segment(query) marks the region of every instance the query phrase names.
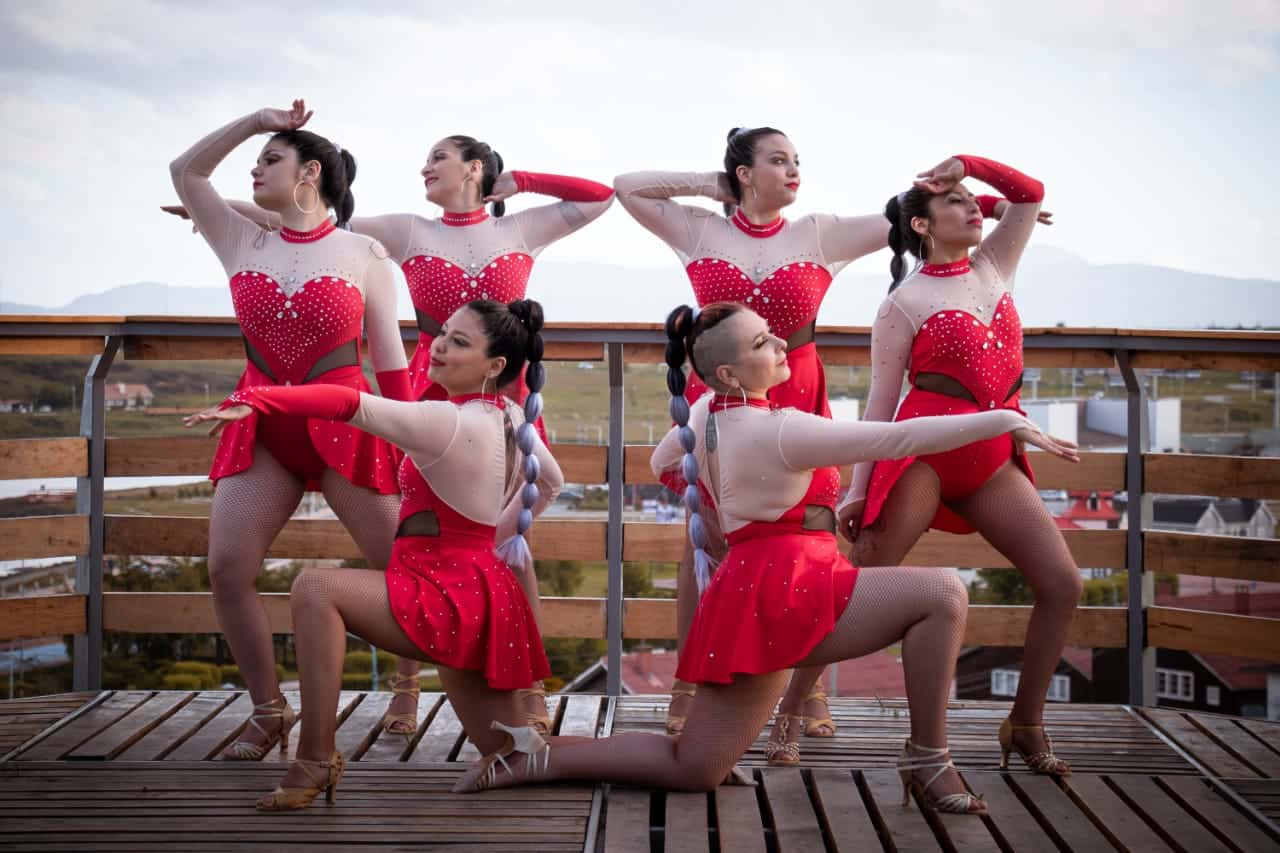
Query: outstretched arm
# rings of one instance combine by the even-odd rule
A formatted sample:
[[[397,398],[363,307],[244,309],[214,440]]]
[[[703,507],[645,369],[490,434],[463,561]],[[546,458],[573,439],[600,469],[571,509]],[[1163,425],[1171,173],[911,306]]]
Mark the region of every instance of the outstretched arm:
[[[518,193],[535,193],[560,198],[559,202],[522,211],[513,217],[519,226],[524,242],[531,252],[535,252],[572,233],[601,216],[612,203],[614,193],[610,187],[584,178],[520,171],[513,171],[502,174],[495,183],[494,192],[483,200],[487,202],[502,200]]]
[[[615,178],[614,187],[620,203],[638,222],[682,255],[688,255],[695,250],[705,222],[716,214],[703,208],[675,203],[672,199],[679,197],[701,197],[724,203],[736,203],[729,191],[726,175],[720,172],[688,173],[650,171],[624,174]]]

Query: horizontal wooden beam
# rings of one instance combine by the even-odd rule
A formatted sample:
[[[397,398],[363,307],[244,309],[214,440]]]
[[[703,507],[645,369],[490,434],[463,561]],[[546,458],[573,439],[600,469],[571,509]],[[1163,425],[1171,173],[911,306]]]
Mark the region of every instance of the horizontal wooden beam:
[[[29,638],[37,638],[84,633],[86,629],[86,596],[73,594],[42,595],[8,598],[0,598],[0,641]]]
[[[1265,661],[1280,661],[1280,619],[1276,619],[1165,607],[1149,607],[1147,611],[1148,643],[1152,647],[1221,654],[1259,659]]]
[[[208,551],[208,519],[196,517],[107,515],[105,553],[204,557]],[[268,551],[268,557],[303,559],[357,559],[363,556],[339,521],[328,519],[294,519],[287,523]],[[530,544],[539,559],[562,560],[605,560],[606,523],[601,521],[565,521],[545,519],[532,526]]]
[[[1144,489],[1151,494],[1206,495],[1280,500],[1280,458],[1214,455],[1144,453]]]
[[[88,476],[88,460],[87,439],[78,437],[62,438],[39,438],[0,440],[0,480],[33,479],[52,477],[79,477]]]
[[[0,356],[29,356],[33,355],[68,356],[91,356],[100,354],[103,350],[105,340],[102,336],[70,337],[57,336],[45,337],[34,336],[26,337],[18,337],[2,336],[0,340]]]
[[[1143,534],[1145,567],[1148,572],[1169,573],[1273,582],[1280,582],[1280,540],[1161,531],[1147,531]]]
[[[1156,350],[1134,352],[1131,362],[1134,369],[1199,370],[1224,371],[1258,371],[1273,372],[1280,371],[1280,355],[1193,351],[1185,352]]]
[[[219,629],[210,593],[135,593],[109,592],[104,595],[104,629],[138,633],[216,633]],[[541,601],[543,636],[599,639],[605,637],[605,598],[544,597]],[[970,606],[965,645],[1023,645],[1031,607],[1020,606]],[[1115,648],[1125,646],[1126,617],[1124,608],[1080,608],[1075,615],[1068,642],[1075,647]],[[676,638],[676,611],[674,599],[625,599],[624,604],[624,637],[668,641]],[[259,594],[265,606],[272,632],[284,634],[292,631],[287,593]]]
[[[244,360],[246,354],[240,337],[163,335],[127,335],[124,340],[124,358],[132,360]],[[604,357],[604,343],[589,341],[547,341],[544,346],[544,359],[550,361],[602,361]],[[415,340],[406,340],[404,346],[407,356],[411,356],[418,344]],[[101,352],[103,339],[94,339],[97,343],[91,354]],[[42,339],[54,342],[70,340],[63,338]],[[24,339],[0,338],[0,345],[7,341]]]
[[[81,515],[50,515],[0,519],[0,560],[32,559],[36,558],[81,556],[88,553],[89,537],[88,517]]]

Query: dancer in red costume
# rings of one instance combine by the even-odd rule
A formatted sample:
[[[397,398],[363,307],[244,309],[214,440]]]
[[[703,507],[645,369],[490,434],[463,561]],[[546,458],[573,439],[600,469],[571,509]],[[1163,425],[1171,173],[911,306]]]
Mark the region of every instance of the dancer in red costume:
[[[890,200],[884,213],[891,224],[893,284],[873,326],[872,375],[865,420],[907,422],[920,417],[1000,410],[1018,411],[1023,364],[1021,323],[1011,295],[1016,266],[1037,221],[1049,221],[1040,208],[1044,186],[1011,168],[979,157],[957,156],[922,174],[912,189]],[[842,526],[854,541],[854,560],[890,566],[900,561],[929,527],[955,533],[981,532],[1028,580],[1035,595],[1017,694],[1009,719],[1001,726],[1002,765],[1015,750],[1035,772],[1066,776],[1070,766],[1055,756],[1042,724],[1043,705],[1080,595],[1082,579],[1063,538],[1034,487],[1030,466],[1020,444],[1005,434],[941,454],[915,454],[857,466],[847,504],[841,508]],[[968,175],[995,187],[1007,197],[1009,208],[990,236],[982,237],[982,203],[959,182]],[[905,276],[904,250],[918,257],[923,264]],[[898,399],[904,373],[913,387],[899,405]]]
[[[790,222],[780,212],[796,200],[800,184],[799,158],[787,135],[771,127],[735,128],[727,137],[723,172],[697,173],[642,172],[617,176],[614,185],[623,208],[675,251],[686,271],[699,305],[722,300],[741,303],[765,317],[776,334],[786,340],[790,379],[769,390],[771,403],[830,418],[824,370],[814,343],[816,316],[833,278],[851,261],[887,246],[889,227],[880,214],[852,217],[815,213]],[[805,734],[829,738],[835,731],[818,678],[821,673],[799,671],[780,708],[784,715],[805,715]],[[697,606],[698,590],[705,587],[709,573],[695,568],[691,548],[687,546],[678,577],[678,643],[682,649]],[[668,713],[667,732],[681,731],[694,687],[677,679]],[[698,206],[675,203],[672,199],[693,196],[724,203],[725,216]],[[707,532],[711,553],[723,555],[724,542],[711,518]],[[691,403],[708,390],[696,376],[691,376],[685,394]],[[677,471],[663,479],[674,492],[685,486]]]
[[[300,100],[289,110],[265,109],[236,120],[206,137],[170,165],[179,198],[229,275],[232,297],[248,360],[238,388],[323,382],[362,391],[369,389],[361,371],[360,338],[364,326],[383,395],[405,399],[410,393],[404,350],[396,321],[396,271],[385,250],[373,240],[336,228],[327,211],[332,207],[341,226],[349,220],[354,204],[349,187],[355,175],[355,159],[324,138],[300,129],[311,116]],[[326,418],[276,416],[247,418],[222,434],[209,477],[217,484],[210,518],[209,571],[218,618],[254,702],[254,713],[239,739],[224,751],[223,758],[258,760],[278,741],[284,749],[295,714],[279,692],[268,620],[253,585],[269,545],[298,505],[304,490],[320,488],[373,567],[385,566],[391,550],[398,499],[395,452],[387,442]],[[208,181],[217,164],[239,144],[262,132],[272,133],[252,171],[255,202],[280,214],[281,230],[269,233],[233,211]]]
[[[529,421],[540,411],[545,370],[541,362],[541,306],[520,300],[508,306],[482,299],[453,312],[432,345],[429,366],[432,380],[448,391],[444,401],[394,402],[341,386],[253,387],[239,390],[221,405],[189,418],[188,425],[214,420],[216,428],[257,415],[309,417],[343,421],[402,447],[407,454],[398,472],[403,495],[394,549],[385,575],[337,570],[306,570],[294,583],[291,599],[303,698],[303,728],[297,758],[276,790],[259,800],[258,808],[271,811],[306,808],[321,791],[332,797],[345,762],[335,748],[335,722],[347,631],[405,657],[433,662],[465,728],[482,750],[498,748],[502,739],[488,728],[493,719],[522,723],[526,717],[516,691],[550,674],[532,606],[508,563],[528,569],[532,561],[523,537],[534,517],[554,499],[562,484],[561,472]],[[528,359],[530,393],[523,411],[495,391],[519,374]],[[496,540],[511,537],[495,552]]]
[[[468,791],[543,780],[592,779],[646,787],[706,791],[719,783],[753,742],[784,689],[791,666],[824,666],[902,641],[912,733],[900,763],[905,792],[914,788],[944,812],[983,813],[986,806],[966,792],[946,754],[945,712],[968,601],[956,575],[928,569],[855,568],[839,553],[835,532],[836,466],[850,461],[943,451],[1006,433],[1072,459],[1075,446],[1043,435],[1023,415],[1004,409],[961,417],[922,418],[898,423],[836,422],[810,413],[774,407],[767,392],[789,378],[785,340],[771,334],[765,319],[736,303],[712,303],[697,316],[683,305],[668,318],[668,367],[675,426],[658,446],[651,461],[655,474],[677,470],[712,496],[731,547],[701,601],[680,663],[679,676],[700,685],[682,735],[625,734],[605,739],[541,738],[534,730],[494,725],[511,736],[510,744],[474,765],[454,790]],[[683,395],[686,354],[692,369],[714,391],[690,406]],[[684,494],[695,529],[708,511],[698,487],[690,485]]]

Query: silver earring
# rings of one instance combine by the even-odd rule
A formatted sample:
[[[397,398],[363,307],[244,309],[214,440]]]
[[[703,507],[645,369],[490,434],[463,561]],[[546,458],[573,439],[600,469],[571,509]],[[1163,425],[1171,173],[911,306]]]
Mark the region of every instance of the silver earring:
[[[742,396],[742,404],[745,408],[748,405],[746,392],[744,387],[740,384],[738,388]]]

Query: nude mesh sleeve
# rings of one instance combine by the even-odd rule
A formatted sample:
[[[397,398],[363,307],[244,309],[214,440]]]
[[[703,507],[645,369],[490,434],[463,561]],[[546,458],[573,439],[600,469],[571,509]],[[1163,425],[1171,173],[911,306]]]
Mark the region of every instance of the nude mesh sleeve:
[[[672,198],[698,196],[716,200],[719,194],[718,173],[684,173],[651,171],[625,174],[615,177],[614,188],[620,203],[640,224],[660,238],[681,256],[688,256],[696,249],[702,228],[716,214],[703,208],[675,203]]]
[[[877,214],[849,217],[824,214],[815,217],[819,233],[819,247],[825,263],[846,263],[886,247],[891,223],[881,214]]]
[[[350,221],[350,227],[352,231],[372,238],[382,245],[390,256],[398,263],[402,263],[407,259],[411,246],[412,229],[416,218],[413,214],[388,214],[374,217],[353,217]]]
[[[371,358],[376,372],[405,369],[407,362],[397,317],[397,304],[399,284],[401,277],[398,267],[389,257],[386,250],[380,243],[375,242],[370,245],[370,258],[363,277],[363,284],[365,307],[365,333],[368,340]]]

